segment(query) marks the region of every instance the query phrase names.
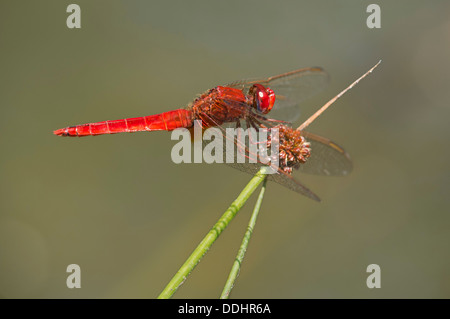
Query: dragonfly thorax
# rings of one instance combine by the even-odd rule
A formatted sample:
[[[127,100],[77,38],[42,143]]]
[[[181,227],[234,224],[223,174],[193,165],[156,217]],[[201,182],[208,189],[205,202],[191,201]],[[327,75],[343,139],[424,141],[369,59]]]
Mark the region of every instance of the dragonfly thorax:
[[[240,89],[222,86],[218,86],[206,92],[196,99],[190,107],[192,109],[193,119],[196,120],[202,120],[202,124],[204,128],[222,125],[224,123],[231,122],[235,122],[240,119],[244,119],[248,117],[252,109],[251,105],[252,101]]]

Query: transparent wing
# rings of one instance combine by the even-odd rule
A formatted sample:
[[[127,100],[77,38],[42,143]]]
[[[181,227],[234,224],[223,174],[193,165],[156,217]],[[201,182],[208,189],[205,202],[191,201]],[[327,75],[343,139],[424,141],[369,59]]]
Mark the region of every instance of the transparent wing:
[[[281,170],[279,168],[276,174],[268,174],[266,179],[273,181],[294,191],[310,198],[317,201],[320,201],[320,198],[313,192],[290,175],[286,174]],[[253,175],[257,173],[263,164],[257,163],[254,164],[250,163],[241,164],[235,163],[227,163],[227,165],[242,171]]]
[[[321,67],[309,67],[266,78],[237,81],[226,86],[235,87],[241,89],[246,93],[253,84],[258,83],[270,88],[276,93],[276,99],[274,107],[268,117],[292,122],[296,120],[300,114],[299,104],[306,99],[311,97],[319,92],[326,87],[329,81],[329,76]]]
[[[311,145],[311,155],[305,164],[300,165],[299,170],[301,172],[319,175],[340,176],[348,175],[352,170],[352,162],[348,153],[341,147],[327,138],[308,132],[303,131],[302,134]]]
[[[206,150],[219,161],[241,171],[254,175],[263,166],[267,165],[261,162],[258,155],[248,148],[249,144],[257,141],[250,141],[248,135],[243,139],[241,139],[236,136],[227,135],[227,128],[234,128],[236,123],[227,123],[208,130],[211,132],[216,131],[212,135],[207,137],[208,133],[205,131],[203,138],[203,149]],[[320,201],[319,197],[306,187],[292,177],[291,175],[287,174],[278,167],[271,165],[275,173],[266,175],[268,179],[276,182],[296,192],[306,196],[316,201]],[[223,148],[210,148],[212,144],[210,145],[216,138],[222,141],[219,143]],[[245,123],[241,123],[240,127],[246,127]],[[237,158],[241,155],[240,159]],[[203,154],[205,157],[205,152]]]

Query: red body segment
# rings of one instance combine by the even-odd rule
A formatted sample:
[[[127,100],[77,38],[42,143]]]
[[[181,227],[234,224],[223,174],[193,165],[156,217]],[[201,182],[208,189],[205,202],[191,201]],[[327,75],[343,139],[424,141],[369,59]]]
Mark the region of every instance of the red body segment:
[[[112,134],[124,132],[152,131],[163,130],[170,131],[182,127],[188,127],[193,126],[192,111],[187,109],[180,109],[166,112],[160,114],[142,117],[108,121],[84,124],[68,127],[54,131],[54,135],[65,136],[76,136],[80,137],[85,136],[92,136],[106,134]]]
[[[228,87],[219,86],[203,94],[193,102],[192,109],[194,120],[201,120],[203,128],[206,128],[221,125],[226,122],[232,122],[238,119],[244,119],[250,114],[253,97],[247,96],[239,89]]]

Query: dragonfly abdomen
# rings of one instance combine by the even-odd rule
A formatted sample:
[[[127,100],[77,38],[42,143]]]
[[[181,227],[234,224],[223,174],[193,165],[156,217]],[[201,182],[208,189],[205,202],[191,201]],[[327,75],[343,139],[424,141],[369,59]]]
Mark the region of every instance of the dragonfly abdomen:
[[[65,136],[76,136],[80,137],[85,136],[93,136],[105,134],[113,134],[125,132],[152,131],[161,130],[170,131],[178,128],[185,127],[187,128],[193,126],[192,113],[189,109],[179,109],[159,114],[142,117],[124,119],[118,120],[106,121],[77,125],[64,128],[54,131],[54,135]]]

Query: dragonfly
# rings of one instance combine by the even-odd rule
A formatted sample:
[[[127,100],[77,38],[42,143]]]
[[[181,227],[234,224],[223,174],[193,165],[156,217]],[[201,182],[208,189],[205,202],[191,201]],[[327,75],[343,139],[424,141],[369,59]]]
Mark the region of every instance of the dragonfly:
[[[297,170],[311,174],[342,176],[351,172],[352,164],[349,154],[340,146],[328,139],[303,130],[310,124],[330,105],[375,68],[379,63],[331,100],[315,113],[296,130],[290,127],[290,122],[296,119],[300,113],[299,104],[324,88],[328,82],[328,74],[320,67],[305,68],[266,78],[237,81],[224,86],[218,86],[205,92],[184,108],[148,116],[90,123],[66,127],[54,131],[54,135],[78,137],[144,131],[170,131],[180,128],[193,128],[194,121],[201,120],[202,128],[218,127],[225,132],[225,126],[233,123],[240,128],[242,121],[246,127],[280,129],[280,159],[283,164],[275,168],[277,172],[267,176],[272,180],[313,200],[320,201],[319,197],[305,186],[292,177],[292,170]],[[263,163],[257,160],[257,163],[226,163],[237,169],[252,174],[257,172]],[[252,156],[244,145],[247,157]],[[235,139],[235,144],[239,144]]]
[[[180,128],[192,128],[195,120],[201,120],[203,128],[208,128],[214,126],[219,126],[225,123],[245,121],[246,125],[257,128],[261,126],[261,122],[268,120],[266,116],[270,111],[270,118],[292,122],[300,115],[299,103],[312,96],[324,88],[328,82],[328,74],[320,67],[309,67],[266,78],[238,81],[222,86],[215,87],[202,94],[186,107],[154,115],[116,120],[90,123],[66,127],[54,131],[55,135],[77,137],[144,131],[170,131]]]

